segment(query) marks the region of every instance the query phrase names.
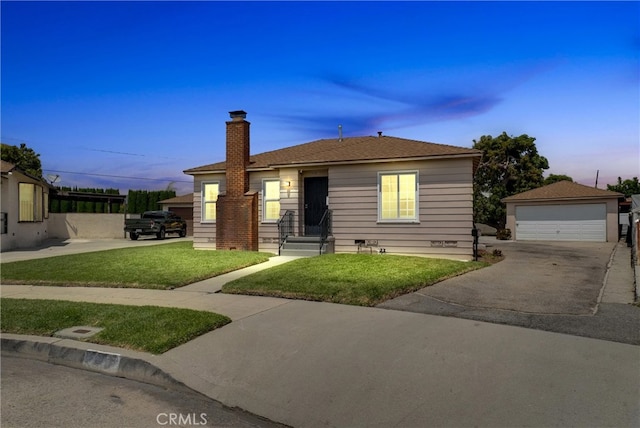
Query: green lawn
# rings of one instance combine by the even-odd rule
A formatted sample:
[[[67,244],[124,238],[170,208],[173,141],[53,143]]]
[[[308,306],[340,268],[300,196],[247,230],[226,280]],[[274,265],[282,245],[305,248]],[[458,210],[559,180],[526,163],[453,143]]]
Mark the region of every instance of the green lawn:
[[[88,326],[105,328],[100,332],[84,341],[159,354],[189,341],[200,335],[225,325],[232,321],[225,316],[213,313],[184,309],[149,306],[134,306],[73,302],[50,300],[35,300],[2,298],[0,302],[0,313],[1,331],[7,333],[49,336],[62,329],[77,326]]]
[[[235,280],[223,286],[223,292],[232,293],[281,297],[338,303],[367,306],[373,306],[384,301],[419,289],[447,278],[486,266],[486,263],[391,255],[334,254],[317,257],[300,259]]]
[[[255,252],[235,251],[210,251],[194,250],[191,242],[180,242],[168,244],[111,250],[7,263],[3,263],[0,268],[0,278],[3,284],[55,285],[60,286],[90,286],[164,289],[182,286],[255,264],[267,261],[272,254]]]

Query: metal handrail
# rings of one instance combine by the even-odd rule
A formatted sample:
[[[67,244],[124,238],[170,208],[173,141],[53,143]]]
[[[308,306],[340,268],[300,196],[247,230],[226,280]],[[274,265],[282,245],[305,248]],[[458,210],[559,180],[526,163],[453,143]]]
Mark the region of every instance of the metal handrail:
[[[321,233],[320,246],[320,255],[322,255],[322,249],[324,245],[327,241],[328,236],[332,235],[332,210],[326,209],[320,222],[319,225]]]
[[[286,210],[278,222],[279,244],[278,255],[280,255],[281,249],[288,236],[294,236],[294,216],[295,212],[291,210]]]

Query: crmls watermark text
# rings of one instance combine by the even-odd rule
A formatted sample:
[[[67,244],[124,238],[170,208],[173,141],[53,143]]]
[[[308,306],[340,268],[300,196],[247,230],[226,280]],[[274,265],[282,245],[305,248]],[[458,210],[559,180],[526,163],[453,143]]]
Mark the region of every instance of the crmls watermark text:
[[[205,413],[196,414],[196,413],[185,414],[177,413],[159,413],[156,418],[158,425],[165,426],[202,426],[207,425],[207,414]]]

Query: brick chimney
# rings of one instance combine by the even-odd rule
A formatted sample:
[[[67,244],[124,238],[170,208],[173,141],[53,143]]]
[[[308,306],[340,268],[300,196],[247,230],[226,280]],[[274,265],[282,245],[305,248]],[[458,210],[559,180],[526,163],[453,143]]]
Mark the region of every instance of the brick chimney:
[[[249,133],[250,123],[245,120],[247,113],[241,110],[230,112],[231,121],[226,122],[226,194],[230,196],[239,196],[245,194],[249,189],[249,178],[246,170],[249,165],[249,158],[250,154]]]
[[[216,250],[243,250],[258,251],[258,192],[249,192],[249,174],[247,170],[249,164],[250,154],[249,131],[250,123],[245,120],[246,112],[241,110],[230,112],[231,120],[226,122],[226,193],[218,197],[216,212]]]

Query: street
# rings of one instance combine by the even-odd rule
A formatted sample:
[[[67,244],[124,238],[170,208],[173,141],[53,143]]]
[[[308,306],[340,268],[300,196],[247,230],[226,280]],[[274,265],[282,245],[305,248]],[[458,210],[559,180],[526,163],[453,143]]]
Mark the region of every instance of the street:
[[[1,384],[2,396],[0,425],[4,428],[41,427],[95,428],[102,427],[155,427],[170,426],[193,427],[199,426],[232,427],[272,427],[281,426],[239,410],[226,408],[219,403],[202,395],[167,390],[156,386],[101,374],[47,363],[31,359],[3,356],[1,363]]]

